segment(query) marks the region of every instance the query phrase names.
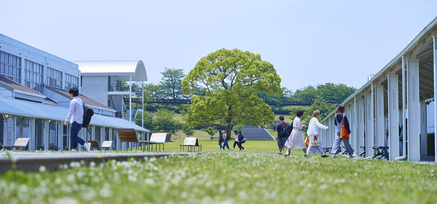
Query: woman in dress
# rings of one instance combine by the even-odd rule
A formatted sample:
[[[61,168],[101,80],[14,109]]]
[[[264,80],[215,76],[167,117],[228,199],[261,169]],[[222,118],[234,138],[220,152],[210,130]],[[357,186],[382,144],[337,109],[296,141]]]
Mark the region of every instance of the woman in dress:
[[[335,120],[334,123],[336,127],[336,131],[334,143],[331,152],[333,158],[337,158],[336,154],[340,146],[340,142],[343,141],[345,147],[349,155],[349,158],[355,158],[354,151],[350,145],[349,140],[350,139],[341,139],[340,136],[342,126],[343,122],[347,131],[349,135],[351,133],[348,120],[345,114],[344,115],[345,110],[345,106],[343,105],[339,105],[337,111],[338,114],[335,116]]]
[[[309,154],[318,154],[320,153],[322,157],[327,157],[329,156],[325,155],[323,150],[321,141],[319,137],[319,128],[320,128],[328,130],[330,129],[326,126],[322,124],[320,124],[317,118],[321,115],[319,110],[315,110],[314,112],[313,110],[313,117],[310,121],[308,127],[307,134],[309,138],[310,143],[307,152]],[[316,146],[316,142],[312,142],[314,141],[318,141],[319,145],[320,146]]]
[[[303,110],[298,110],[296,114],[297,115],[295,119],[293,121],[293,129],[290,135],[285,144],[285,146],[287,149],[285,156],[289,156],[290,152],[290,149],[302,149],[305,154],[305,156],[307,156],[306,151],[307,148],[305,144],[304,137],[304,136],[301,129],[305,127],[306,126],[301,124],[301,118],[303,114]]]

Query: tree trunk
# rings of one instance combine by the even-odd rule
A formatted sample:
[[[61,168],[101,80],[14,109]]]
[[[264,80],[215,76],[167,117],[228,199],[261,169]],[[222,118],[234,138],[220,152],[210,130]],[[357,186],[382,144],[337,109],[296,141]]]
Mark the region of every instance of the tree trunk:
[[[231,134],[231,130],[232,132],[233,125],[231,125],[231,121],[227,121],[226,132],[229,137]]]

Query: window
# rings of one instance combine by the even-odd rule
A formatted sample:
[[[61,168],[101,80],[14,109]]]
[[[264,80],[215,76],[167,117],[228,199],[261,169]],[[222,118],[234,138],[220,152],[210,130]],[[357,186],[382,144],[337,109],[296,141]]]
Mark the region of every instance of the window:
[[[74,87],[78,88],[79,82],[79,77],[75,77],[75,76],[69,74],[65,74],[65,90],[69,90],[69,89]]]
[[[47,85],[50,86],[58,88],[62,88],[62,72],[49,67],[47,69]]]
[[[26,86],[35,90],[42,93],[43,89],[43,65],[41,65],[31,61],[25,60],[25,84]]]
[[[21,77],[21,58],[4,52],[0,51],[0,67],[1,75],[2,75],[16,82],[20,83]]]

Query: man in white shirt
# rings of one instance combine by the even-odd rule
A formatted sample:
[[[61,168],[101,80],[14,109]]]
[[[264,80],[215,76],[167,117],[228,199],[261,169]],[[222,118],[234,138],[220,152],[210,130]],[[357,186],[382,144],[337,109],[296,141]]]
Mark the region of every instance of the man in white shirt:
[[[78,144],[79,143],[86,148],[87,151],[90,151],[90,143],[86,142],[78,136],[78,134],[82,127],[83,121],[83,117],[84,111],[83,104],[82,100],[78,97],[79,92],[77,88],[72,88],[69,90],[70,98],[73,98],[72,99],[70,103],[69,112],[63,126],[67,126],[69,120],[71,123],[71,133],[72,151],[76,151]]]

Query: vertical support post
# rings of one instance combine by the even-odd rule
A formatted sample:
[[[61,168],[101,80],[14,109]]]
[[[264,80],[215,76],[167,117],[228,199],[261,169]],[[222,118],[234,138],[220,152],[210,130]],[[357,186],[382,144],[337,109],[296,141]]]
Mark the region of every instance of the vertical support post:
[[[132,75],[130,75],[130,79],[129,92],[129,120],[131,123],[132,113],[131,101],[132,95]]]
[[[366,153],[366,157],[373,156],[374,151],[373,148],[374,144],[373,143],[373,138],[374,136],[372,128],[373,120],[372,115],[373,117],[372,110],[373,112],[371,105],[372,107],[372,91],[365,93],[365,142],[364,144]]]
[[[104,140],[105,142],[105,135],[106,131],[105,133],[105,127],[100,127],[100,138],[99,145],[101,146],[103,142]]]
[[[64,126],[62,121],[58,121],[57,124],[57,145],[59,149],[59,151],[63,151],[63,130]]]
[[[407,139],[406,137],[408,151],[407,152],[408,159],[411,161],[420,161],[420,104],[419,73],[419,59],[408,59],[408,78],[407,83],[408,87],[407,104],[408,117],[407,130]]]
[[[436,38],[437,37],[433,36],[433,68],[434,92],[434,132],[436,133],[437,127],[437,53]],[[434,150],[435,160],[437,163],[437,134],[435,134],[434,135]]]
[[[16,133],[16,121],[17,117],[13,116],[11,116],[11,133],[12,143],[14,143],[17,138]]]
[[[384,89],[382,85],[378,85],[374,87],[376,91],[375,110],[376,114],[375,119],[375,123],[376,129],[375,133],[376,141],[376,146],[384,146],[385,128],[384,129],[385,124],[384,115]]]
[[[353,125],[353,129],[351,130],[355,136],[354,135],[354,140],[352,140],[352,146],[354,149],[356,154],[358,155],[358,153],[360,150],[358,144],[359,133],[358,132],[358,113],[357,102],[357,98],[358,97],[354,96],[354,103],[353,107],[354,113],[352,121]]]
[[[48,150],[49,144],[50,130],[50,126],[48,118],[47,120],[46,118],[43,122],[44,127],[43,128],[43,145],[44,149],[42,150],[46,151]]]
[[[358,149],[357,152],[359,152],[358,150],[360,150],[362,149],[360,147],[365,145],[365,141],[364,143],[365,138],[364,137],[365,125],[364,120],[365,122],[364,113],[364,96],[359,96],[358,101],[358,139]],[[364,149],[361,151],[365,151],[365,149]],[[361,154],[362,152],[358,153]]]
[[[7,143],[8,139],[8,121],[9,117],[6,117],[4,114],[3,116],[3,120],[4,118],[3,123],[3,143],[4,145],[8,145],[8,141]],[[13,145],[14,144],[9,144],[9,145]]]
[[[113,136],[112,132],[113,134],[113,129],[111,128],[109,128],[109,129],[108,133],[109,131],[108,139],[109,141],[113,141]],[[113,146],[112,144],[109,148],[110,151],[112,151],[112,146]]]
[[[24,124],[23,124],[25,120],[25,117],[18,117],[19,121],[20,121],[19,128],[19,137],[24,137]]]
[[[142,123],[140,124],[142,124],[142,128],[144,128],[144,81],[142,81],[142,111],[141,115],[142,119]]]
[[[34,118],[29,118],[29,139],[30,137],[29,142],[29,151],[35,151],[36,147],[35,134],[36,133],[35,128],[35,123],[36,119]]]
[[[420,124],[421,130],[420,136],[421,146],[421,155],[427,155],[427,105],[425,101],[422,101],[420,104],[420,108],[421,126]]]
[[[91,126],[91,131],[90,140],[95,140],[95,133],[96,135],[95,131],[96,133],[95,129],[96,127],[95,126]]]
[[[115,132],[117,146],[117,150],[121,150],[124,148],[121,147],[121,143],[118,136],[118,132]]]
[[[395,158],[399,156],[399,107],[398,84],[398,76],[396,75],[389,75],[388,77],[387,75],[388,87],[388,103],[389,131],[389,159],[391,160],[395,160]]]

